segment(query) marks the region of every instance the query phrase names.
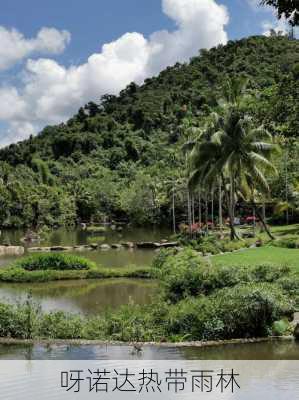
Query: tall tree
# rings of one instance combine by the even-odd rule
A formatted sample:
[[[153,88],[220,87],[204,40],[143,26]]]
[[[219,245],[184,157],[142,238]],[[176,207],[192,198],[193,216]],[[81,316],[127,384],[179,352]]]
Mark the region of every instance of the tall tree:
[[[291,25],[294,26],[299,25],[299,4],[298,0],[261,0],[261,4],[274,7],[277,11],[278,17],[280,19],[285,16],[288,20]]]

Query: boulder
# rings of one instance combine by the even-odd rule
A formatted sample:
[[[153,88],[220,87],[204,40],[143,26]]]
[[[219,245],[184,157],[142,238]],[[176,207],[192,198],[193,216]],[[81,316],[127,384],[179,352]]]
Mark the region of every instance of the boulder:
[[[172,247],[176,247],[178,246],[178,242],[166,242],[168,241],[164,242],[163,240],[163,242],[159,244],[159,247],[169,248]]]
[[[137,248],[152,249],[158,248],[161,247],[160,243],[152,242],[138,242],[140,243],[136,243]]]
[[[129,248],[132,249],[136,246],[135,245],[133,242],[123,242],[125,243],[121,243],[123,247]]]
[[[53,251],[61,252],[66,251],[70,251],[74,248],[73,247],[59,246],[54,246],[50,247],[50,250]]]
[[[111,247],[107,244],[103,244],[98,247],[102,250],[109,250]]]
[[[48,252],[52,249],[49,247],[30,247],[32,248],[28,248],[28,252]]]
[[[85,246],[83,246],[77,245],[79,246],[75,246],[73,247],[74,251],[85,251],[86,250]]]
[[[122,245],[120,244],[112,244],[111,247],[115,249],[121,249],[122,247]]]

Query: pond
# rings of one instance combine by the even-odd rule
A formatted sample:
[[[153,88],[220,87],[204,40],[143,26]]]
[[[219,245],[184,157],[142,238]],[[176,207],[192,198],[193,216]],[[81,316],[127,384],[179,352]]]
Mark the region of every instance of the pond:
[[[91,244],[93,236],[102,237],[102,243],[108,244],[112,244],[124,242],[137,242],[158,241],[171,237],[171,231],[166,228],[140,228],[125,226],[121,232],[107,228],[107,231],[100,234],[93,235],[79,228],[71,230],[63,229],[59,229],[52,232],[44,240],[37,244],[33,244],[27,245],[27,247],[44,246],[73,246]],[[124,248],[119,250],[113,249],[105,251],[101,250],[78,252],[73,253],[90,259],[98,264],[107,267],[121,267],[129,265],[145,266],[151,263],[156,253],[155,250],[145,249],[130,249]],[[0,239],[1,244],[6,243],[13,245],[25,245],[21,240],[25,234],[24,230],[9,230],[2,231]],[[0,266],[4,266],[12,262],[17,257],[0,257]]]
[[[126,345],[71,345],[67,344],[63,345],[42,345],[38,344],[34,345],[0,345],[0,359],[31,359],[40,360],[44,359],[61,360],[168,360],[299,360],[299,343],[291,340],[284,341],[272,341],[256,343],[240,344],[230,344],[218,346],[206,347],[180,347],[145,345],[140,353],[136,354],[133,350],[132,346]]]
[[[24,284],[14,284],[4,283],[0,284],[0,302],[16,303],[25,301],[29,293],[31,293],[33,300],[41,305],[42,310],[46,312],[58,310],[89,315],[98,314],[108,309],[117,309],[122,305],[134,303],[142,305],[150,302],[157,289],[157,283],[147,280],[135,279],[109,279],[105,280],[86,280],[64,281],[42,283]]]

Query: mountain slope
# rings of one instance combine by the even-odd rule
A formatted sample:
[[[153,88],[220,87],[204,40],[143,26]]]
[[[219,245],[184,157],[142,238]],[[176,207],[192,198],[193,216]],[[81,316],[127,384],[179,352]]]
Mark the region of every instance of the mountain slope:
[[[183,161],[180,148],[190,134],[189,125],[201,126],[211,111],[217,107],[217,101],[221,96],[221,87],[228,76],[239,74],[248,76],[250,80],[249,91],[255,99],[248,102],[248,112],[260,123],[264,123],[272,132],[296,139],[299,131],[299,41],[291,41],[284,37],[252,37],[202,52],[187,64],[169,67],[157,77],[148,79],[140,87],[132,83],[117,96],[104,96],[99,104],[89,103],[67,122],[58,126],[46,127],[40,134],[21,143],[12,145],[0,151],[2,181],[0,189],[0,226],[43,225],[63,225],[73,223],[79,219],[83,220],[98,219],[105,215],[117,218],[129,217],[134,223],[161,222],[170,218],[170,200],[169,191],[173,177],[182,175]],[[178,208],[183,212],[184,202],[178,198]]]

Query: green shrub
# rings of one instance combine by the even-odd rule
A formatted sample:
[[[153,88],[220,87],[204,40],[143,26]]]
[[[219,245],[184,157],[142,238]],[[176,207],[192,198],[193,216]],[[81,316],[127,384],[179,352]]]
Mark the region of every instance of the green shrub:
[[[39,336],[42,337],[53,339],[57,338],[62,339],[79,339],[83,338],[83,330],[85,322],[83,317],[76,315],[65,313],[61,311],[44,314],[40,321]]]
[[[176,255],[171,255],[165,258],[165,261],[158,272],[158,276],[164,289],[167,298],[173,302],[178,301],[188,296],[196,296],[202,291],[203,269],[210,268],[202,257],[201,257],[194,251],[190,249],[183,250]]]
[[[36,337],[38,330],[38,326],[40,318],[40,307],[32,301],[30,294],[25,303],[16,305],[0,304],[0,337],[7,337],[25,339],[31,339]]]
[[[274,241],[271,242],[271,245],[278,247],[293,249],[299,249],[299,238],[284,238],[286,239],[281,239]]]
[[[91,226],[87,227],[86,231],[89,233],[95,234],[98,233],[103,233],[107,231],[107,228],[104,226]]]
[[[207,297],[203,296],[195,298],[187,298],[176,304],[170,306],[166,318],[166,324],[165,331],[167,337],[183,337],[189,340],[212,340],[238,338],[261,337],[269,335],[274,322],[286,316],[290,317],[294,310],[289,300],[280,289],[270,284],[247,284],[219,290],[212,295]]]
[[[161,283],[164,293],[165,298],[173,302],[179,301],[189,296],[207,295],[211,294],[215,290],[227,287],[232,287],[239,284],[253,282],[257,283],[262,282],[274,283],[283,278],[285,278],[291,274],[291,269],[286,266],[278,266],[270,264],[264,264],[256,266],[212,266],[194,251],[190,249],[186,249],[176,254],[164,252],[154,264],[160,266],[157,270],[157,276]]]
[[[106,240],[105,236],[89,236],[87,239],[87,243],[90,244],[94,244],[94,243],[98,244],[102,243]]]
[[[274,322],[286,316],[290,318],[294,311],[293,307],[287,296],[284,295],[281,289],[270,284],[260,283],[262,284],[253,284],[241,285],[226,289],[222,289],[213,295],[213,299],[215,308],[215,314],[219,319],[223,321],[224,327],[223,337],[227,339],[238,337],[257,337],[268,336],[270,328]]]
[[[276,321],[273,323],[272,330],[272,334],[275,336],[281,336],[285,335],[291,331],[291,326],[288,320],[284,319],[282,320]]]
[[[64,271],[69,270],[89,270],[95,268],[95,264],[89,260],[82,257],[75,256],[75,255],[55,253],[45,254],[32,255],[24,258],[16,262],[12,267],[23,269],[27,271],[50,270]]]
[[[23,283],[28,282],[43,282],[65,280],[92,279],[124,278],[136,278],[149,279],[154,278],[153,269],[149,267],[141,267],[131,266],[120,268],[113,268],[93,267],[89,269],[75,270],[39,270],[29,271],[19,267],[14,266],[11,267],[0,269],[0,281],[5,282]]]

